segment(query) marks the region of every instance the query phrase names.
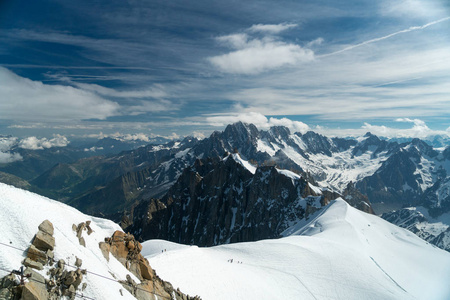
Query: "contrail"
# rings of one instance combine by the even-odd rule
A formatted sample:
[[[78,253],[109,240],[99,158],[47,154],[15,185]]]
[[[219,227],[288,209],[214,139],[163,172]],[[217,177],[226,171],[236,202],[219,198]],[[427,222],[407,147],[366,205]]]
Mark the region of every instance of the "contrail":
[[[319,57],[325,57],[341,53],[362,46],[376,42],[390,38],[397,35],[417,30],[420,30],[436,24],[439,23],[446,21],[450,19],[450,16],[426,24],[421,26],[413,26],[408,28],[382,37],[372,39],[358,44],[352,45],[340,50],[330,53],[316,56]]]

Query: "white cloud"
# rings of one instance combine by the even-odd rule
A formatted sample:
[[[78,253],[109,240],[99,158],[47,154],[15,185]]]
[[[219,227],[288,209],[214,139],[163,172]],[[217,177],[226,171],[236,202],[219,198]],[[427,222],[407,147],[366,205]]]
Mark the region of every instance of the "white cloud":
[[[18,153],[14,153],[10,152],[11,148],[17,144],[17,138],[15,137],[9,137],[11,136],[4,137],[0,136],[0,163],[8,163],[22,159],[22,156]]]
[[[0,150],[0,163],[10,163],[15,161],[22,160],[22,156],[18,153],[2,152]]]
[[[303,48],[299,45],[286,43],[267,39],[263,40],[254,39],[247,43],[246,48],[241,49],[222,55],[208,58],[211,63],[222,71],[227,73],[244,74],[256,74],[268,70],[281,67],[287,65],[294,65],[298,63],[312,61],[314,58],[314,54],[311,50]]]
[[[124,134],[117,132],[112,134],[109,137],[113,138],[117,140],[124,141],[140,141],[149,142],[149,136],[143,133],[129,134]]]
[[[384,125],[375,125],[365,122],[364,125],[359,128],[350,129],[330,128],[326,128],[318,126],[314,130],[325,135],[334,136],[340,136],[344,137],[349,136],[363,136],[367,131],[378,136],[389,138],[416,138],[425,139],[432,136],[441,135],[450,137],[450,129],[445,130],[434,130],[429,128],[423,120],[417,119],[399,118],[394,121],[411,123],[414,125],[409,128],[395,128]]]
[[[90,148],[85,148],[84,151],[87,152],[96,152],[98,150],[102,150],[105,148],[101,147],[96,147],[94,146]]]
[[[44,138],[40,138],[40,139],[34,136],[28,137],[23,139],[18,143],[18,147],[25,149],[32,150],[41,150],[46,148],[59,147],[65,147],[70,143],[66,137],[58,134],[55,134],[53,138],[51,139]]]
[[[195,138],[199,139],[197,140],[202,140],[206,138],[206,135],[202,132],[197,131],[193,131],[191,135],[192,136]]]
[[[4,151],[2,152],[8,151],[15,145],[17,144],[17,137],[7,136],[0,136],[0,151]]]
[[[302,122],[297,121],[293,121],[289,119],[285,118],[278,119],[272,117],[269,119],[262,114],[255,112],[250,112],[248,113],[232,114],[224,115],[210,116],[206,118],[207,123],[212,126],[218,126],[222,127],[235,122],[241,121],[245,123],[251,123],[260,129],[266,130],[274,126],[284,126],[289,128],[292,132],[296,132],[305,133],[310,129],[308,125]]]
[[[296,132],[305,133],[310,129],[308,125],[302,122],[289,120],[291,119],[283,118],[279,119],[271,117],[268,122],[270,127],[273,126],[283,126],[288,127],[291,131]]]
[[[298,26],[297,24],[291,24],[284,23],[280,24],[256,24],[251,26],[248,30],[254,32],[261,32],[266,33],[275,34],[279,33],[288,29],[294,28]]]
[[[380,8],[380,14],[388,16],[393,17],[409,18],[413,17],[418,18],[426,18],[442,16],[447,11],[440,5],[439,1],[427,0],[429,1],[417,0],[387,0],[379,2]]]
[[[135,134],[123,133],[117,132],[109,134],[105,134],[101,132],[97,134],[88,134],[83,136],[83,137],[100,139],[109,138],[115,139],[121,141],[140,141],[149,142],[152,135],[148,135],[143,133],[133,133]]]
[[[318,38],[313,40],[307,43],[306,46],[308,48],[314,47],[320,45],[324,42],[324,39],[320,37]]]
[[[249,37],[248,35],[244,33],[239,33],[241,34],[234,34],[223,36],[216,38],[217,40],[226,46],[237,49],[243,49],[247,47],[249,41]]]
[[[49,85],[36,81],[21,77],[0,66],[0,96],[2,100],[0,102],[0,118],[4,119],[8,119],[32,121],[78,120],[91,118],[98,119],[103,119],[120,113],[119,104],[102,98],[91,92],[68,86],[56,85]]]
[[[314,60],[314,52],[311,50],[292,43],[287,43],[275,38],[274,36],[266,36],[262,38],[253,38],[245,33],[234,34],[218,37],[217,40],[227,46],[235,50],[228,53],[208,58],[209,62],[222,71],[226,73],[243,74],[256,74],[268,70]],[[279,32],[296,26],[295,24],[289,24],[267,25],[258,24],[251,27],[249,31],[253,32],[257,31],[261,32],[274,34]]]

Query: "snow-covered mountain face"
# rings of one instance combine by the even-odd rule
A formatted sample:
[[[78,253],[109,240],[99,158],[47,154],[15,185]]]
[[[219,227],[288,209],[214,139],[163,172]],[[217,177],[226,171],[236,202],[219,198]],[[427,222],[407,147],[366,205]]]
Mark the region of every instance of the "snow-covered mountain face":
[[[45,187],[81,192],[81,196],[75,196],[69,203],[91,214],[110,214],[130,207],[135,201],[163,196],[187,167],[191,166],[197,158],[220,157],[226,152],[239,152],[242,158],[256,165],[276,165],[280,168],[299,172],[312,183],[343,194],[350,181],[367,196],[372,203],[382,203],[376,207],[383,213],[383,205],[398,207],[420,203],[425,190],[450,175],[450,148],[439,152],[418,139],[402,144],[382,140],[369,133],[357,139],[328,138],[313,132],[302,133],[291,133],[288,128],[281,126],[273,127],[266,131],[259,130],[253,125],[239,122],[228,126],[223,132],[215,132],[208,138],[201,140],[189,139],[164,145],[143,147],[120,155],[93,161],[80,162],[55,169],[33,181]],[[126,203],[120,207],[110,203]]]
[[[220,157],[226,152],[238,152],[243,160],[249,161],[256,166],[266,166],[275,165],[279,168],[295,171],[310,183],[344,195],[349,184],[355,193],[359,190],[368,197],[368,202],[372,203],[376,213],[380,213],[407,206],[423,206],[430,210],[430,215],[437,216],[450,210],[445,192],[450,173],[450,147],[437,150],[417,138],[401,144],[380,139],[369,133],[362,137],[355,139],[329,138],[313,132],[301,133],[291,133],[288,128],[281,126],[273,127],[266,131],[257,129],[254,125],[240,122],[227,126],[223,132],[215,132],[208,138],[202,140],[188,139],[157,146],[153,145],[140,148],[130,152],[124,152],[117,156],[82,160],[77,163],[57,166],[37,178],[32,182],[46,188],[53,188],[51,192],[69,193],[72,198],[68,203],[90,214],[112,215],[130,209],[141,201],[164,196],[182,174],[184,169],[193,165],[196,159]]]
[[[291,133],[288,128],[280,126],[273,127],[267,131],[258,130],[254,125],[239,122],[229,126],[222,132],[215,132],[208,138],[201,141],[190,149],[178,154],[174,159],[159,168],[166,170],[170,169],[169,165],[177,166],[181,160],[187,164],[192,163],[196,158],[220,156],[226,151],[231,152],[238,151],[243,159],[262,165],[275,164],[281,168],[294,170],[309,174],[320,187],[325,187],[342,193],[351,181],[369,195],[369,199],[373,202],[384,202],[386,197],[376,193],[388,189],[392,196],[393,200],[406,201],[400,194],[409,191],[416,196],[420,196],[438,180],[444,178],[450,174],[450,150],[442,151],[435,150],[423,141],[415,139],[408,143],[401,144],[385,141],[369,133],[363,137],[355,139],[328,138],[313,132],[302,133]],[[171,176],[164,176],[170,182]],[[159,170],[154,174],[161,174]]]
[[[450,276],[450,253],[437,249],[409,232],[387,222],[376,216],[367,214],[353,208],[341,199],[337,199],[321,209],[310,213],[310,219],[293,221],[290,227],[283,231],[284,238],[226,245],[208,248],[181,245],[159,240],[151,240],[143,243],[141,253],[158,271],[158,275],[173,282],[164,282],[155,275],[154,280],[147,281],[152,287],[145,291],[131,282],[139,283],[141,279],[137,278],[132,265],[127,269],[121,260],[114,255],[122,253],[128,258],[133,248],[117,237],[130,237],[124,233],[118,234],[119,226],[110,221],[83,214],[71,207],[35,194],[0,184],[0,216],[1,222],[0,251],[0,277],[8,276],[9,270],[18,270],[29,251],[22,251],[30,246],[37,231],[41,230],[42,220],[48,219],[53,223],[51,232],[44,231],[54,237],[53,261],[64,260],[64,267],[53,268],[45,263],[43,270],[29,269],[24,273],[33,275],[24,281],[28,292],[44,291],[37,284],[52,290],[67,287],[70,283],[53,286],[53,271],[65,270],[60,274],[68,280],[70,274],[82,274],[78,289],[66,296],[56,296],[55,299],[85,298],[92,299],[197,299],[181,294],[174,286],[192,295],[198,295],[203,299],[376,299],[448,299],[450,295],[448,280]],[[225,164],[233,161],[250,172],[250,176],[255,176],[259,172],[235,156],[225,160]],[[72,224],[82,224],[89,226],[88,231],[81,230],[84,246],[80,244],[80,239]],[[294,183],[299,177],[286,171],[275,171]],[[9,290],[2,285],[15,284],[0,278],[0,293],[3,297]],[[103,245],[108,241],[112,242],[109,257],[105,256]],[[32,299],[48,299],[43,296]]]
[[[159,238],[186,244],[195,244],[201,246],[208,246],[234,242],[251,241],[279,237],[284,230],[300,220],[308,219],[309,215],[339,196],[335,193],[326,191],[306,181],[302,176],[287,170],[278,169],[272,166],[255,167],[241,158],[238,153],[226,155],[223,159],[213,158],[196,161],[192,167],[187,168],[161,201],[144,201],[134,208],[132,226],[125,229],[141,239]],[[355,199],[352,203],[370,211],[370,204]]]
[[[162,281],[145,262],[136,266],[132,260],[140,251],[139,244],[133,243],[134,249],[123,238],[135,241],[122,232],[120,226],[109,220],[97,218],[84,214],[71,207],[44,197],[0,183],[0,295],[0,299],[18,299],[10,295],[20,276],[13,275],[12,280],[8,280],[11,271],[18,270],[25,265],[25,274],[31,274],[30,278],[25,279],[25,286],[22,292],[23,299],[69,299],[82,298],[103,300],[120,299],[174,299],[195,299],[174,291],[171,285]],[[112,243],[104,243],[107,239],[111,240],[113,234]],[[45,252],[41,251],[43,246],[49,249]],[[149,271],[145,276],[143,271]],[[43,227],[43,222],[48,225]]]
[[[442,249],[450,252],[450,213],[448,212],[440,215],[439,217],[435,218],[429,215],[429,211],[424,207],[410,207],[382,214],[382,218],[396,225],[411,231],[426,241]]]
[[[423,196],[423,206],[406,208],[383,214],[382,217],[392,223],[416,233],[420,237],[444,250],[450,251],[450,176],[439,180],[431,187],[426,190]]]
[[[227,245],[205,248],[181,245],[159,240],[151,240],[143,243],[143,253],[162,275],[190,293],[201,295],[203,300],[238,299],[429,299],[443,300],[450,298],[450,288],[447,281],[450,276],[450,253],[440,250],[427,243],[410,232],[389,223],[376,216],[366,214],[351,207],[342,200],[336,200],[310,220],[307,225],[297,224],[287,230],[285,238]],[[162,254],[161,249],[168,249]]]

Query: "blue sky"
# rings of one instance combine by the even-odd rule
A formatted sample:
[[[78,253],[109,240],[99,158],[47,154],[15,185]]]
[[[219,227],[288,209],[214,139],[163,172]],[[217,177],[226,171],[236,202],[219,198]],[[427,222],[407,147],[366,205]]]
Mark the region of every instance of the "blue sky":
[[[450,5],[448,1],[431,0],[331,1],[80,1],[57,0],[29,1],[0,1],[0,133],[22,137],[29,136],[50,137],[56,134],[70,138],[104,136],[110,134],[142,134],[148,136],[208,135],[212,130],[221,130],[226,124],[240,120],[254,123],[263,129],[279,124],[301,131],[312,130],[331,135],[358,135],[370,130],[379,135],[424,137],[431,134],[450,134]]]

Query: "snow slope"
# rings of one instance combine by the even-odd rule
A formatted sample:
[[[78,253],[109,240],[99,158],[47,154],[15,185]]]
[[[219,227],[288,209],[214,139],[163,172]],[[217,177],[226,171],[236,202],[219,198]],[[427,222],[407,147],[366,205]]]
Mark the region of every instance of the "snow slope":
[[[69,264],[74,265],[76,256],[82,259],[82,269],[87,269],[88,272],[93,272],[111,279],[126,280],[126,274],[130,274],[134,280],[139,281],[119,262],[111,254],[109,263],[104,258],[98,246],[99,242],[104,241],[105,237],[111,236],[115,230],[121,230],[119,226],[111,221],[86,215],[73,208],[59,202],[22,190],[0,183],[0,268],[8,270],[19,269],[26,253],[13,248],[28,249],[40,223],[46,219],[52,222],[54,227],[55,247],[54,251],[56,260],[63,259]],[[102,299],[136,299],[117,282],[87,273],[82,281],[88,283],[83,295],[97,300]],[[91,227],[94,231],[91,235],[83,234],[87,247],[80,246],[76,233],[72,230],[72,224],[77,224],[91,220]],[[9,273],[1,270],[0,278]],[[45,276],[48,267],[39,273]],[[118,291],[122,289],[123,297]]]
[[[391,224],[376,216],[366,214],[351,207],[342,199],[334,201],[307,225],[301,228],[292,228],[290,236],[280,239],[218,246],[209,248],[179,245],[161,240],[151,240],[144,243],[143,253],[161,276],[189,294],[198,294],[205,300],[214,299],[450,299],[450,293],[450,254],[427,243],[408,231]],[[227,261],[233,258],[233,264]]]

